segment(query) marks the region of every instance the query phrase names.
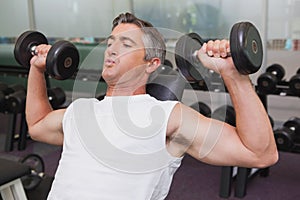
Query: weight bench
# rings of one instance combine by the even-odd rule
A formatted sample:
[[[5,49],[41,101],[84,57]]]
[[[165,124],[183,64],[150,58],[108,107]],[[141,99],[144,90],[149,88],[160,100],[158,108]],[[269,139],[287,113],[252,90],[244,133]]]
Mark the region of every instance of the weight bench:
[[[3,200],[27,200],[27,198],[22,184],[21,179],[22,176],[31,174],[31,170],[29,166],[13,161],[1,158],[0,159],[0,189],[1,195]]]

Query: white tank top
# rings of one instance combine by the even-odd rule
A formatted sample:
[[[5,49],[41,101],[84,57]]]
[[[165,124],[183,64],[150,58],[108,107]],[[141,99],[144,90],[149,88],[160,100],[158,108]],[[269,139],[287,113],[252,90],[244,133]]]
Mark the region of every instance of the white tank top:
[[[166,145],[166,133],[167,123],[171,112],[177,102],[175,101],[159,101],[146,94],[145,95],[106,97],[101,101],[94,99],[79,99],[73,102],[66,110],[63,121],[64,140],[63,151],[55,177],[48,198],[50,200],[69,200],[73,199],[104,200],[160,200],[165,198],[168,194],[173,176],[176,171],[181,164],[182,158],[173,157],[167,152]]]

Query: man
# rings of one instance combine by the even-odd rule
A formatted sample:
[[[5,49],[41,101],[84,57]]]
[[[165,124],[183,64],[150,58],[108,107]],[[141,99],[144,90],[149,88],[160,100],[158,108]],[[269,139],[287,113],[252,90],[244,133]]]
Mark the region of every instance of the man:
[[[139,19],[129,13],[118,15],[113,22],[113,29],[107,40],[107,48],[105,52],[102,75],[108,86],[105,99],[101,101],[94,99],[79,99],[73,102],[67,109],[53,110],[48,101],[44,76],[45,66],[45,57],[50,47],[49,45],[39,45],[36,49],[37,55],[32,58],[28,81],[26,115],[30,134],[33,139],[44,142],[57,145],[63,145],[62,155],[48,199],[155,199],[163,199],[167,196],[173,175],[179,166],[184,155],[188,154],[201,161],[209,164],[225,166],[264,167],[274,164],[279,159],[272,130],[267,113],[255,92],[248,76],[239,74],[235,67],[231,58],[226,56],[229,51],[229,44],[227,40],[210,41],[198,51],[197,56],[206,67],[220,73],[229,92],[236,112],[236,127],[206,117],[179,102],[173,101],[159,101],[146,94],[146,84],[151,73],[155,71],[164,60],[166,51],[162,37],[154,27],[149,23]]]

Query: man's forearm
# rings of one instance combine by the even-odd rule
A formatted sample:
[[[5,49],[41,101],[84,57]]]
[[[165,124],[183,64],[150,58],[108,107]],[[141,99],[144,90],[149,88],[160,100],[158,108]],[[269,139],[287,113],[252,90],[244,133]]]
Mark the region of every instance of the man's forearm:
[[[49,102],[47,94],[47,90],[45,77],[43,72],[36,68],[32,67],[30,70],[28,78],[27,92],[26,105],[26,116],[27,122],[29,127],[33,125],[40,120],[46,115],[53,110]]]
[[[236,115],[236,126],[237,132],[241,140],[246,147],[253,152],[258,154],[263,153],[268,150],[276,150],[276,146],[274,140],[273,132],[270,123],[268,115],[262,103],[256,93],[254,89],[248,76],[239,75],[233,78],[231,77],[223,77],[225,83],[228,90],[230,94],[233,105],[235,109]]]

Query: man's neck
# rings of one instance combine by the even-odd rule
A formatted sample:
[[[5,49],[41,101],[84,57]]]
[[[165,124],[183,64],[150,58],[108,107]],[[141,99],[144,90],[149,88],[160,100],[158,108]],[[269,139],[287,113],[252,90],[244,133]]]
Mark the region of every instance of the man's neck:
[[[106,96],[128,96],[137,95],[146,94],[146,87],[144,86],[142,86],[136,89],[134,88],[122,88],[112,87],[108,87],[106,94]]]

